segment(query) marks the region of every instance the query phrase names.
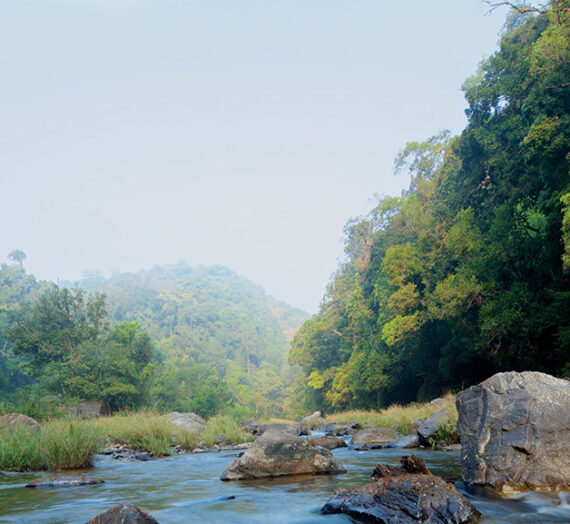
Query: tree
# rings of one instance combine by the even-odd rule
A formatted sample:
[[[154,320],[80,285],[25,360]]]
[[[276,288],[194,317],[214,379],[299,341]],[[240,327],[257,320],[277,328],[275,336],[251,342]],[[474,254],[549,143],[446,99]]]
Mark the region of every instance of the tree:
[[[22,251],[18,249],[15,249],[8,254],[8,258],[16,263],[21,267],[23,267],[23,263],[26,258],[26,254]]]

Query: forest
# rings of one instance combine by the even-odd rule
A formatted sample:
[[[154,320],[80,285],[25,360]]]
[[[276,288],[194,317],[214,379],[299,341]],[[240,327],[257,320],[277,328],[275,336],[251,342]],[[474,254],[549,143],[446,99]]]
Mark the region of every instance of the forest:
[[[399,197],[382,198],[368,214],[349,221],[344,230],[345,259],[331,279],[318,313],[304,324],[293,340],[289,360],[303,370],[296,383],[295,396],[307,409],[340,410],[351,408],[378,408],[391,403],[430,399],[447,391],[457,391],[503,370],[537,370],[565,377],[570,373],[570,47],[569,2],[552,1],[548,10],[519,8],[511,11],[497,52],[482,62],[477,72],[463,84],[469,123],[458,137],[442,131],[426,140],[406,144],[395,160],[395,171],[411,174],[410,188]]]
[[[24,270],[25,253],[15,249],[10,255],[11,262],[0,266],[0,341],[3,349],[0,355],[0,400],[30,412],[51,405],[94,399],[103,401],[112,411],[150,407],[162,410],[196,411],[205,417],[224,412],[240,417],[284,413],[286,387],[292,382],[293,372],[287,362],[288,340],[308,315],[304,312],[266,295],[262,288],[224,267],[201,267],[194,269],[182,262],[137,273],[118,273],[105,280],[98,272],[88,272],[80,282],[57,284],[38,281]]]
[[[46,405],[98,398],[115,410],[152,407],[162,410],[195,411],[206,417],[219,412],[239,416],[293,415],[318,409],[327,412],[356,408],[377,409],[391,404],[425,400],[464,388],[502,370],[537,370],[560,376],[570,375],[570,9],[568,0],[556,0],[546,9],[512,9],[497,49],[462,86],[467,102],[467,125],[459,137],[441,130],[426,140],[408,143],[395,158],[395,173],[410,175],[410,187],[400,195],[381,198],[368,214],[349,220],[344,229],[344,260],[330,279],[318,313],[310,318],[306,313],[265,295],[263,289],[222,266],[192,268],[184,263],[133,273],[118,273],[106,278],[94,271],[78,282],[58,284],[38,280],[24,270],[25,253],[14,249],[0,269],[0,403],[32,414]]]

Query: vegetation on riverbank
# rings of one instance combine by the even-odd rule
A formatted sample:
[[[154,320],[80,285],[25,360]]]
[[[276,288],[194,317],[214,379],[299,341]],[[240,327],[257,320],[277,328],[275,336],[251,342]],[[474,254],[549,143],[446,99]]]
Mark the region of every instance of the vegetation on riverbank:
[[[353,410],[334,413],[325,417],[325,423],[346,424],[351,422],[355,422],[363,426],[391,428],[403,434],[409,434],[413,432],[413,423],[420,419],[426,419],[438,411],[445,409],[449,415],[447,426],[455,427],[457,420],[457,413],[455,405],[455,395],[448,394],[439,401],[435,402],[419,403],[415,402],[407,405],[401,405],[395,404],[379,411],[357,410]]]

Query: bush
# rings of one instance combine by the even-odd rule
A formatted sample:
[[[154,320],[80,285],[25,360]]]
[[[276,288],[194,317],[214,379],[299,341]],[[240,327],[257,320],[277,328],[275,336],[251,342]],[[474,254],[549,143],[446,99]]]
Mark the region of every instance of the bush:
[[[11,471],[32,471],[44,469],[45,464],[41,453],[40,440],[40,434],[32,431],[28,428],[23,426],[19,426],[10,431],[6,431],[0,432],[0,470]]]
[[[64,470],[85,468],[93,466],[93,459],[102,441],[101,432],[88,422],[52,421],[43,425],[41,437],[41,449],[47,467],[51,470]]]

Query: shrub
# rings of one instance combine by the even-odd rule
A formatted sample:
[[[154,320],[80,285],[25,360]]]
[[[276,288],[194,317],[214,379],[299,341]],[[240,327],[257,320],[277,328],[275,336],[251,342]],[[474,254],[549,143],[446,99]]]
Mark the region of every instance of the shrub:
[[[246,441],[247,437],[242,431],[238,423],[232,418],[226,415],[219,415],[208,419],[203,435],[203,439],[208,447],[213,445],[216,443],[217,437],[226,437],[233,444]]]

